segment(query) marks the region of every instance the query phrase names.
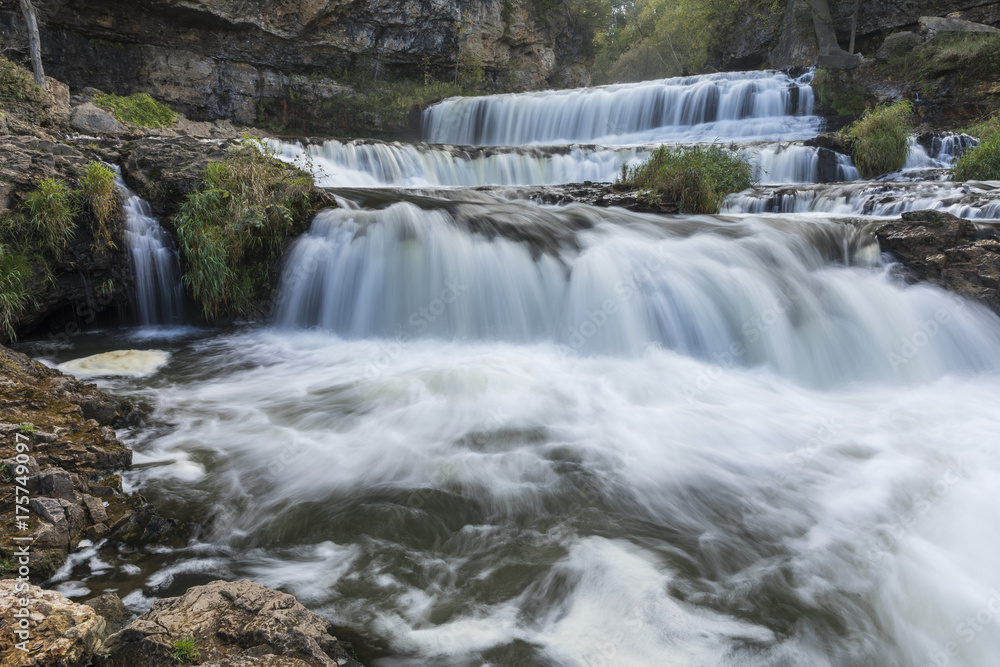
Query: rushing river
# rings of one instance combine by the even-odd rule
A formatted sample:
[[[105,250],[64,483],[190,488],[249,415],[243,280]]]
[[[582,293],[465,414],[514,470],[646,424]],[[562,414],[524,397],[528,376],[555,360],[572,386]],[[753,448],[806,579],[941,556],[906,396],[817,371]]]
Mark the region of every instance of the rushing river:
[[[136,611],[199,582],[246,577],[290,592],[366,645],[366,657],[377,665],[996,666],[1000,656],[1000,317],[930,285],[904,286],[874,241],[874,216],[919,207],[975,206],[976,218],[991,219],[994,184],[957,185],[933,179],[953,153],[926,151],[908,169],[928,169],[927,178],[903,174],[892,182],[817,185],[805,177],[733,197],[721,216],[654,216],[574,204],[558,207],[433,186],[538,184],[615,171],[653,141],[712,138],[752,142],[807,138],[819,130],[807,78],[750,72],[578,91],[447,101],[425,114],[426,137],[446,147],[366,144],[321,145],[330,186],[420,186],[421,191],[341,192],[342,207],[321,213],[288,251],[273,319],[264,325],[231,330],[143,329],[81,335],[68,349],[36,348],[55,362],[106,349],[137,347],[169,351],[168,365],[148,378],[101,378],[101,384],[146,406],[152,425],[122,434],[136,451],[127,485],[150,498],[163,515],[198,521],[201,533],[188,545],[143,556],[96,545],[77,554],[55,583],[71,596],[115,588]],[[563,148],[474,152],[471,144],[564,144]],[[522,166],[490,171],[480,164],[497,157]],[[788,146],[754,144],[759,155],[783,153]],[[309,149],[284,144],[288,160]]]

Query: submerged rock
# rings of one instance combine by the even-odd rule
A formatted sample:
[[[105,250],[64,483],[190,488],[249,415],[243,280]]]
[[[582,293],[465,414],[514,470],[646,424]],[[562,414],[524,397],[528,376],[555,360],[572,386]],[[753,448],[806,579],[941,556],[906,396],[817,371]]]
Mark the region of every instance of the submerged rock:
[[[926,280],[978,301],[1000,314],[1000,234],[995,227],[978,225],[942,211],[926,210],[903,213],[900,220],[883,224],[876,232],[881,249],[893,254],[903,265],[910,280]]]
[[[0,581],[0,617],[9,622],[0,635],[0,667],[87,667],[107,634],[106,621],[90,606],[74,603],[59,593],[8,579]],[[23,609],[27,609],[25,635],[19,636],[17,632],[22,631],[21,620],[16,617]],[[23,608],[22,601],[28,603]]]
[[[140,377],[150,376],[167,363],[169,356],[168,352],[160,350],[133,350],[117,350],[89,356],[69,361],[59,365],[59,370],[81,377],[117,376]]]
[[[200,664],[227,667],[250,665],[281,665],[289,667],[360,667],[360,663],[353,657],[350,645],[339,641],[331,633],[331,623],[302,606],[293,596],[273,590],[247,580],[232,582],[218,581],[189,589],[183,596],[155,601],[150,611],[107,639],[95,663],[99,667],[167,667],[175,665],[176,642],[184,638],[193,638]]]

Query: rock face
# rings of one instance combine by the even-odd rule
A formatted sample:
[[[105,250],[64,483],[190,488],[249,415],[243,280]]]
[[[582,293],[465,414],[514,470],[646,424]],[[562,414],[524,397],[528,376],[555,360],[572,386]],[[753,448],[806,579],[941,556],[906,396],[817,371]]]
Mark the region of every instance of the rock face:
[[[398,73],[420,80],[425,70],[443,79],[454,75],[459,50],[481,62],[489,76],[513,72],[516,86],[528,89],[589,84],[589,61],[583,38],[561,10],[540,16],[536,4],[528,0],[461,0],[446,3],[397,0],[279,0],[263,5],[235,0],[151,0],[139,3],[117,0],[96,3],[83,0],[43,0],[38,10],[45,19],[42,33],[43,55],[51,74],[77,88],[92,86],[116,93],[147,92],[196,120],[226,118],[252,125],[260,100],[300,96],[322,99],[342,94],[341,73],[375,76]],[[21,33],[18,0],[0,0],[0,34],[5,42]]]
[[[719,42],[721,47],[713,59],[717,66],[729,69],[748,69],[764,65],[780,69],[813,65],[820,53],[813,28],[808,0],[789,0],[785,11],[777,16],[766,8],[766,3],[756,2],[748,3],[727,34]],[[873,0],[861,3],[857,17],[856,50],[870,57],[886,37],[895,32],[917,30],[922,17],[951,17],[990,24],[1000,21],[1000,2],[988,0]],[[829,0],[837,42],[845,50],[850,42],[855,0]]]
[[[219,581],[189,589],[182,597],[154,601],[151,610],[120,631],[108,638],[95,662],[98,667],[171,667],[176,664],[171,655],[177,650],[171,645],[183,637],[194,637],[201,664],[222,667],[280,665],[284,667],[362,667],[353,657],[349,646],[332,636],[330,624],[301,605],[293,596],[268,589],[251,581],[242,580],[230,583]]]
[[[115,472],[131,465],[131,451],[117,438],[112,427],[136,422],[137,418],[131,402],[119,402],[93,387],[34,361],[25,355],[0,347],[0,450],[5,451],[4,474],[0,486],[0,537],[4,545],[18,544],[14,537],[31,537],[30,580],[39,582],[50,577],[81,540],[114,537],[121,541],[138,543],[183,533],[183,527],[158,517],[142,496],[127,496],[122,492],[121,479]],[[15,493],[28,498],[28,514],[16,512]],[[25,522],[19,530],[17,520]]]
[[[877,231],[877,237],[881,248],[899,259],[906,271],[906,277],[912,280],[926,280],[979,301],[1000,314],[1000,235],[995,228],[978,227],[971,222],[943,212],[930,210],[903,213],[900,220],[883,224]]]
[[[59,593],[8,579],[0,581],[0,616],[10,623],[0,635],[0,667],[86,667],[107,635],[106,622],[92,608],[72,602]],[[16,634],[22,628],[15,614],[20,614],[22,609],[28,609],[28,614],[24,650],[16,646],[23,640]],[[21,600],[26,601],[28,606],[21,608]]]

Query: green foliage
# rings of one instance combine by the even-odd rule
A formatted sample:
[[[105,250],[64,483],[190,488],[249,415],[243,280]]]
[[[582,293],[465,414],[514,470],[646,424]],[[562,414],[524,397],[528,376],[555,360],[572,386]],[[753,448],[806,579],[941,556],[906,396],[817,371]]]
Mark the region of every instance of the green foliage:
[[[728,194],[746,189],[756,184],[753,167],[744,155],[714,144],[709,146],[676,147],[662,146],[657,148],[646,162],[630,169],[623,168],[622,177],[619,182],[648,191],[651,196],[662,201],[676,203],[680,211],[686,213],[718,213],[722,202]]]
[[[996,80],[996,72],[1000,70],[1000,33],[983,33],[941,32],[920,46],[907,50],[876,66],[877,72],[891,81],[899,83],[924,84],[931,83],[933,88],[940,84],[947,85],[949,97],[978,97],[980,83],[993,84]],[[925,95],[931,95],[934,91],[925,89]]]
[[[57,258],[66,248],[75,231],[74,218],[76,214],[73,193],[64,180],[54,177],[50,177],[40,181],[37,188],[24,197],[24,206],[28,216],[28,225],[30,230],[38,239],[42,247]]]
[[[45,96],[45,92],[35,84],[33,76],[29,70],[6,58],[0,56],[0,105],[13,102],[41,102]]]
[[[912,103],[905,101],[900,101],[888,106],[881,105],[867,109],[861,118],[841,131],[852,139],[852,154],[855,164],[864,178],[872,178],[899,170],[904,165],[910,149],[909,136],[911,129],[913,110]]]
[[[94,101],[98,106],[111,107],[119,120],[143,127],[158,129],[172,125],[177,118],[177,114],[166,105],[156,100],[146,93],[137,93],[129,96],[120,96],[112,94],[105,94],[97,96]]]
[[[210,163],[204,171],[202,188],[187,197],[175,219],[182,257],[185,265],[184,281],[208,319],[230,314],[249,315],[257,302],[269,293],[273,269],[280,257],[284,242],[292,232],[296,215],[309,207],[308,191],[312,184],[311,178],[293,171],[273,158],[273,151],[260,140],[245,139],[244,144],[231,152],[223,162]]]
[[[780,16],[783,4],[778,0],[612,0],[613,6],[609,8],[609,28],[597,31],[594,76],[595,83],[647,80],[704,71],[709,55],[731,31],[741,13],[749,16],[758,23]]]
[[[994,133],[990,137],[965,153],[957,162],[952,173],[952,179],[956,181],[979,180],[1000,180],[1000,133]]]
[[[19,425],[19,433],[26,435],[31,435],[37,433],[38,431],[37,427],[33,423],[29,422],[24,422]]]
[[[79,177],[80,190],[83,206],[89,213],[93,221],[93,234],[96,248],[115,247],[114,240],[116,228],[122,219],[122,198],[115,181],[116,177],[114,170],[110,166],[98,161],[91,161],[84,166]]]
[[[174,661],[178,663],[186,663],[197,664],[201,657],[196,640],[193,636],[184,636],[174,640],[171,644],[172,651],[171,656]]]
[[[1000,137],[1000,112],[978,122],[967,128],[964,132],[983,141],[987,141],[995,138]]]
[[[24,254],[10,251],[5,248],[0,248],[0,326],[9,340],[16,339],[14,326],[18,318],[31,300],[31,296],[28,290],[28,285],[32,277],[33,273],[29,260]],[[22,423],[22,433],[24,427]]]

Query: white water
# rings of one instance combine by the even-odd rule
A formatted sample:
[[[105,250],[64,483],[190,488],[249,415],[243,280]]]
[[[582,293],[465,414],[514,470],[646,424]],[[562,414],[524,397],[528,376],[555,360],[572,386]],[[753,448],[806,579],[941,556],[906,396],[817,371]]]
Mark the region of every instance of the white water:
[[[560,91],[549,91],[468,98],[451,98],[425,110],[423,119],[424,137],[427,142],[469,145],[501,145],[585,143],[612,145],[659,142],[776,141],[808,138],[816,134],[821,120],[813,115],[813,93],[809,83],[811,73],[795,81],[779,71],[725,73]]]
[[[179,323],[182,314],[182,300],[183,292],[177,258],[169,237],[152,214],[149,204],[129,190],[119,175],[116,183],[124,198],[125,230],[124,234],[135,281],[133,304],[139,323],[145,326]]]
[[[420,188],[424,187],[549,185],[585,182],[612,182],[621,175],[623,165],[633,167],[648,158],[654,147],[642,146],[611,148],[587,146],[487,149],[362,141],[342,142],[334,140],[305,145],[272,140],[270,144],[280,159],[310,170],[321,187],[387,187]],[[754,166],[756,175],[761,183],[772,184],[821,182],[820,149],[783,142],[771,144],[735,146]],[[825,180],[848,181],[860,179],[859,174],[848,156],[830,153],[836,164]]]

